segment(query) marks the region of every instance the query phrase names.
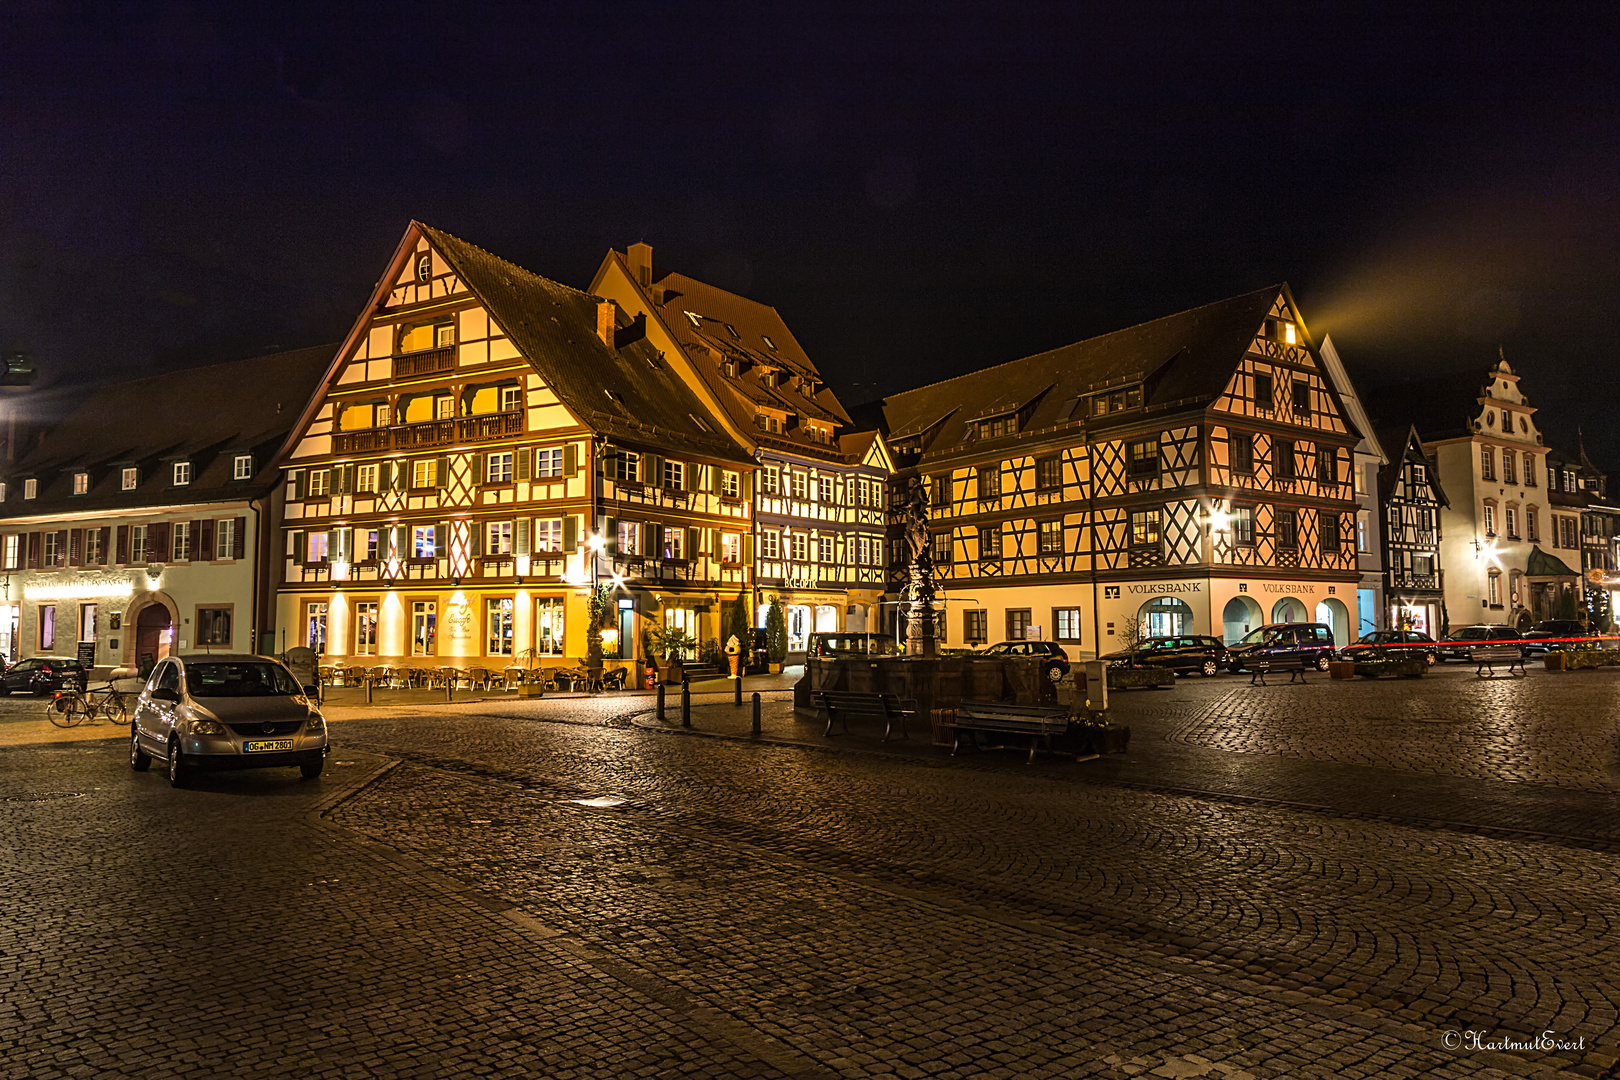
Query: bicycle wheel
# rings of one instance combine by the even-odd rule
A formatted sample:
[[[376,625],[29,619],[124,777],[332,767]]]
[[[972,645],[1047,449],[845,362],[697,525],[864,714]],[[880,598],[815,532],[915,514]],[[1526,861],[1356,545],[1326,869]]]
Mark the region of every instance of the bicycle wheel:
[[[103,700],[102,705],[103,714],[113,723],[128,724],[130,719],[127,709],[128,703],[126,695],[118,691],[110,691]]]
[[[71,708],[75,698],[68,696],[50,698],[45,704],[46,716],[57,726],[67,728],[81,722],[83,718]]]

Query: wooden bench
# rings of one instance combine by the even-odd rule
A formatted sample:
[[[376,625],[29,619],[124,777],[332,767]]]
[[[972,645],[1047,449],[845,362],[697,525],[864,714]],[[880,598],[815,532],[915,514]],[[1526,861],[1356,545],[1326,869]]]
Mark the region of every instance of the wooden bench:
[[[1047,706],[1020,705],[997,702],[977,702],[963,701],[958,705],[953,725],[953,757],[958,752],[964,732],[968,733],[976,749],[982,749],[978,736],[982,733],[1030,737],[1028,763],[1033,763],[1037,750],[1043,743],[1049,754],[1052,750],[1051,738],[1067,731],[1068,717],[1067,711]]]
[[[1523,650],[1519,644],[1504,644],[1473,648],[1469,657],[1476,663],[1476,676],[1496,678],[1494,667],[1505,663],[1508,677],[1522,677],[1527,675],[1524,665]],[[1518,667],[1518,675],[1514,675],[1514,667]]]
[[[1266,677],[1269,673],[1286,671],[1290,673],[1289,683],[1297,681],[1304,683],[1308,662],[1305,658],[1298,657],[1256,661],[1252,665],[1246,664],[1251,670],[1251,685],[1267,686]]]
[[[853,715],[883,717],[886,723],[883,741],[887,742],[897,719],[900,726],[902,739],[909,738],[905,720],[917,712],[917,703],[910,699],[901,699],[891,694],[838,691],[816,691],[813,695],[817,707],[827,713],[828,719],[824,737],[832,737],[834,722],[842,725],[844,734],[848,734],[847,717]]]

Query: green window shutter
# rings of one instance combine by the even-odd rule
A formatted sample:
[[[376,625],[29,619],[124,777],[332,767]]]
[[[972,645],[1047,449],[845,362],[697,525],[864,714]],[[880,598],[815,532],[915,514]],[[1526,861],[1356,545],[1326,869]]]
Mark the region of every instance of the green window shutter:
[[[293,557],[296,564],[303,565],[307,563],[307,546],[306,533],[302,531],[294,531],[292,535]]]
[[[662,459],[657,455],[648,453],[642,456],[643,472],[642,480],[645,484],[655,487],[660,487],[662,483]]]
[[[442,489],[448,485],[450,460],[447,455],[436,458],[435,477],[435,487]]]
[[[755,557],[755,539],[752,533],[745,533],[743,537],[742,550],[742,560],[744,565],[752,567]]]
[[[578,541],[578,519],[573,515],[568,515],[563,518],[563,552],[571,552],[576,549]]]
[[[686,556],[689,560],[697,558],[702,554],[700,548],[705,530],[690,527],[687,531],[686,544]]]
[[[662,557],[661,546],[662,534],[658,523],[648,522],[642,524],[642,552],[643,556]]]
[[[471,558],[480,558],[484,553],[484,542],[486,530],[485,522],[473,521],[468,524],[469,532],[469,552]]]
[[[300,497],[300,490],[302,486],[303,470],[292,470],[287,475],[287,500],[296,502]]]
[[[576,443],[570,442],[564,445],[563,462],[563,472],[565,476],[571,477],[577,474],[579,468],[578,455],[578,447]]]
[[[517,519],[514,528],[514,554],[520,556],[532,555],[531,546],[531,519],[525,517]]]
[[[532,478],[533,449],[523,448],[515,452],[515,478],[519,481],[526,481]]]
[[[449,521],[439,521],[435,527],[434,540],[434,558],[445,558],[448,550],[449,528]]]
[[[603,534],[606,545],[604,549],[610,557],[617,555],[617,538],[618,534],[617,525],[617,519],[612,517],[606,517]]]

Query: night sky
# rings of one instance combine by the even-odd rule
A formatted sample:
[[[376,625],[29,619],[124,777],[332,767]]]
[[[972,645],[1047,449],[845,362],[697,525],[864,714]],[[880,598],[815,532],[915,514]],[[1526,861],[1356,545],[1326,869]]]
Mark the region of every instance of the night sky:
[[[0,20],[0,345],[31,350],[55,399],[71,387],[339,339],[355,318],[410,218],[420,218],[554,279],[584,288],[607,248],[646,239],[659,263],[776,305],[848,405],[1286,279],[1316,334],[1328,333],[1365,384],[1488,365],[1500,344],[1520,370],[1551,442],[1572,447],[1577,423],[1599,464],[1620,468],[1620,433],[1610,421],[1620,375],[1612,355],[1620,311],[1616,6],[1394,5],[1335,16],[1322,5],[1234,6],[931,4],[886,14],[877,4],[367,4],[345,17],[318,3],[255,19],[236,4],[58,4],[13,0]]]

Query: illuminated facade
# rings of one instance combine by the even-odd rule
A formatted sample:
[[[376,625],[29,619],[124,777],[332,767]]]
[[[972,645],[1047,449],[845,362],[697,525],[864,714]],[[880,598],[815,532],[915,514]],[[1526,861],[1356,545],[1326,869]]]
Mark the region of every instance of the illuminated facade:
[[[756,467],[743,478],[743,496],[754,504],[753,530],[745,548],[759,590],[753,606],[757,626],[763,626],[768,598],[779,596],[785,610],[790,652],[804,649],[810,632],[875,629],[885,586],[885,497],[892,464],[883,437],[876,431],[856,431],[851,419],[775,309],[677,273],[654,270],[651,246],[639,242],[622,253],[610,250],[590,288],[593,293],[616,300],[628,313],[645,319],[648,336],[666,355],[684,357],[729,433],[752,453]]]
[[[1040,636],[1078,657],[1121,648],[1135,634],[1212,634],[1233,641],[1266,622],[1322,621],[1332,625],[1337,640],[1350,641],[1358,624],[1357,510],[1350,467],[1359,438],[1286,286],[1278,286],[884,399],[890,441],[901,464],[916,454],[930,490],[933,562],[945,597],[945,640],[950,646]]]
[[[437,230],[413,222],[289,442],[277,616],[288,645],[305,645],[330,658],[424,666],[578,665],[586,655],[586,607],[593,582],[614,587],[603,650],[610,659],[642,656],[642,631],[654,625],[683,628],[700,640],[717,637],[719,606],[752,586],[745,546],[752,511],[743,483],[752,465],[745,449],[727,434],[679,357],[670,357],[613,301],[551,282]]]
[[[82,647],[102,673],[115,668],[139,669],[176,650],[254,651],[268,645],[272,620],[261,566],[278,472],[272,463],[295,417],[327,366],[332,345],[206,367],[90,391],[0,483],[0,652],[8,662],[37,655],[78,655]]]
[[[1433,461],[1425,455],[1415,429],[1387,430],[1380,439],[1390,454],[1390,462],[1379,472],[1377,485],[1383,512],[1384,564],[1386,568],[1385,594],[1388,602],[1388,628],[1415,630],[1437,638],[1444,635],[1444,570],[1441,554],[1441,517],[1448,504]]]

